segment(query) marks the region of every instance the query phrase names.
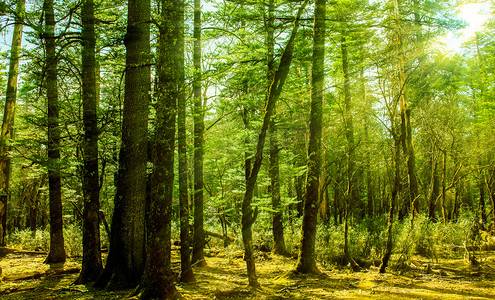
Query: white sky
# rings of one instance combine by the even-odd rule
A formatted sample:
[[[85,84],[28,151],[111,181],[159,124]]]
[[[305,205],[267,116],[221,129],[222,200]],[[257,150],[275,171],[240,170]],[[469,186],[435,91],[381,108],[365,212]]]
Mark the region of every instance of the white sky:
[[[462,5],[458,8],[457,15],[470,24],[467,27],[461,30],[454,32],[449,33],[443,42],[445,45],[445,49],[452,52],[460,52],[462,44],[466,42],[474,36],[476,32],[482,30],[483,24],[487,21],[489,17],[489,13],[490,5],[489,1],[475,1]]]

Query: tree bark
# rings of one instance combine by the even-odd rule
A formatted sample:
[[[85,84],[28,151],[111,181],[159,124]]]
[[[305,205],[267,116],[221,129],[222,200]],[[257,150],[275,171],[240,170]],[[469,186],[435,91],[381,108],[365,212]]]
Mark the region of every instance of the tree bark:
[[[399,0],[394,0],[394,4],[395,18],[397,34],[398,52],[399,83],[400,91],[399,104],[400,108],[402,136],[402,140],[407,167],[409,190],[409,200],[411,211],[411,222],[414,220],[415,214],[419,213],[419,198],[418,185],[415,164],[415,156],[414,147],[412,141],[411,112],[408,99],[407,91],[405,67],[405,57],[403,46],[403,40],[402,27],[399,8]]]
[[[274,242],[273,249],[274,253],[282,255],[288,255],[285,245],[283,222],[283,212],[281,204],[280,187],[279,155],[280,147],[277,135],[277,126],[275,121],[272,117],[269,128],[270,144],[270,155],[269,172],[271,183],[271,194],[273,214],[272,221],[272,230]],[[266,24],[266,28],[267,32],[266,36],[267,58],[267,77],[268,83],[271,83],[275,72],[274,55],[274,0],[269,0],[268,5],[268,12]],[[276,107],[274,107],[274,114],[276,114]]]
[[[178,42],[178,65],[177,69],[178,75],[178,139],[179,177],[179,191],[180,213],[180,234],[181,248],[180,252],[181,258],[181,267],[180,282],[190,282],[195,281],[195,279],[191,265],[191,248],[190,225],[189,220],[190,214],[188,188],[188,173],[187,150],[186,127],[186,112],[185,59],[184,22],[185,6],[183,1],[180,1],[179,11]]]
[[[156,103],[155,131],[154,135],[153,168],[151,179],[151,198],[147,208],[147,222],[146,265],[141,283],[138,291],[140,299],[179,299],[180,295],[174,284],[174,278],[171,269],[171,229],[174,174],[175,133],[176,125],[177,103],[179,91],[179,71],[178,73],[181,46],[179,42],[181,35],[181,12],[182,0],[167,1],[163,0],[160,3],[159,42],[157,67],[158,79]]]
[[[379,268],[379,273],[385,273],[390,258],[392,253],[392,240],[393,236],[392,236],[394,213],[396,203],[398,194],[400,189],[400,167],[399,163],[400,155],[400,139],[397,134],[394,134],[394,154],[393,158],[394,174],[394,181],[391,193],[389,208],[389,211],[387,227],[387,237],[386,248],[381,260],[381,264]]]
[[[96,64],[96,46],[94,4],[94,0],[84,0],[82,4],[81,17],[82,15],[82,41],[83,45],[82,58],[82,85],[83,107],[84,139],[83,144],[83,161],[84,159],[83,176],[84,207],[83,214],[83,255],[81,272],[76,282],[79,283],[95,282],[103,269],[101,255],[99,217],[100,204],[99,195],[98,147],[97,108],[98,99],[96,73],[97,69]]]
[[[45,18],[45,30],[44,34],[46,57],[46,88],[48,107],[48,168],[50,219],[50,251],[44,263],[56,263],[65,262],[66,256],[64,247],[63,224],[63,218],[61,194],[60,154],[59,106],[57,76],[57,66],[55,29],[54,0],[45,0],[43,7]]]
[[[252,237],[252,226],[257,216],[257,212],[252,209],[251,204],[258,174],[262,163],[262,155],[267,132],[270,121],[276,102],[278,99],[288,74],[292,60],[292,56],[294,45],[294,41],[299,25],[300,18],[303,11],[309,1],[305,1],[298,10],[291,35],[284,50],[277,70],[274,75],[273,80],[266,95],[264,114],[251,169],[246,184],[246,189],[243,200],[242,207],[242,232],[245,255],[244,255],[247,266],[249,285],[254,288],[259,287],[259,283],[257,279],[253,252]]]
[[[373,175],[372,176],[371,161],[371,142],[369,133],[370,124],[369,117],[366,113],[364,116],[364,138],[366,146],[365,155],[365,165],[367,197],[367,202],[366,215],[370,218],[374,218],[375,215],[374,206]],[[371,110],[372,106],[367,96],[366,81],[364,74],[364,66],[362,65],[360,72],[360,76],[361,94],[367,110]],[[364,57],[363,55],[361,63],[364,64]]]
[[[296,272],[303,273],[319,273],[316,263],[315,256],[316,231],[319,194],[319,181],[321,172],[322,156],[321,150],[322,144],[322,110],[324,95],[324,65],[325,43],[325,30],[326,0],[316,0],[315,5],[313,44],[312,72],[311,81],[311,104],[309,134],[309,141],[307,153],[308,158],[306,184],[306,190],[303,217],[302,223],[300,247]]]
[[[193,54],[194,72],[193,90],[194,96],[194,226],[194,232],[192,260],[192,264],[205,267],[206,263],[203,250],[205,245],[204,220],[204,184],[203,180],[204,142],[204,114],[201,93],[202,78],[201,69],[201,0],[194,0],[194,50]]]
[[[126,69],[124,106],[122,124],[122,143],[120,151],[117,185],[111,229],[110,248],[105,268],[95,284],[98,287],[106,287],[110,289],[124,289],[136,287],[141,279],[143,273],[145,260],[145,223],[146,185],[148,114],[148,109],[150,86],[150,0],[128,0],[128,9],[127,32],[124,40],[126,48]]]
[[[17,85],[19,70],[19,59],[20,55],[23,25],[23,20],[25,12],[25,0],[18,0],[16,6],[16,13],[14,29],[11,47],[8,78],[3,119],[1,136],[0,159],[0,246],[6,246],[7,204],[10,192],[9,190],[10,184],[11,162],[9,153],[10,149],[10,139],[14,138],[13,131],[15,120],[15,109],[17,94]]]
[[[345,197],[345,204],[344,245],[344,255],[347,261],[351,264],[352,268],[356,271],[360,269],[359,265],[355,261],[350,254],[348,246],[348,222],[351,206],[358,206],[358,197],[356,179],[355,147],[353,123],[351,98],[350,89],[350,82],[347,43],[345,32],[342,35],[341,48],[343,73],[344,77],[344,113],[345,129],[347,144],[347,191]]]

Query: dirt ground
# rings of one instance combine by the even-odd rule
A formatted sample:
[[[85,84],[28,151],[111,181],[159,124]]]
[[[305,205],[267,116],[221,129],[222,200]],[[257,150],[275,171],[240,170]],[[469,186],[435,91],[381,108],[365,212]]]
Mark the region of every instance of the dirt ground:
[[[477,266],[471,266],[462,258],[457,259],[441,260],[433,262],[425,259],[410,260],[401,271],[390,270],[385,274],[378,274],[378,269],[374,267],[360,272],[353,272],[347,268],[321,268],[322,276],[296,276],[291,273],[295,266],[296,260],[262,252],[257,261],[257,271],[262,288],[253,292],[247,286],[246,266],[240,251],[231,251],[213,248],[207,258],[208,267],[194,269],[197,281],[189,284],[176,284],[185,299],[371,299],[495,299],[495,253],[485,253]],[[71,259],[64,265],[44,265],[45,254],[13,252],[1,255],[0,265],[3,269],[2,280],[0,284],[0,299],[127,299],[131,291],[112,292],[96,290],[89,286],[73,285],[80,263],[80,259]],[[178,266],[178,257],[174,258],[173,266]]]

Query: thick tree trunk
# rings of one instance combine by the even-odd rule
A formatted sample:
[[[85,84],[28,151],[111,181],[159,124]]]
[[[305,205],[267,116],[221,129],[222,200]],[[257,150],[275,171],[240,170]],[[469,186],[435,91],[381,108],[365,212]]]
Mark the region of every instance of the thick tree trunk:
[[[25,15],[25,0],[18,0],[16,6],[16,15],[10,55],[8,78],[3,119],[1,136],[2,146],[0,149],[0,246],[6,246],[7,205],[9,194],[10,178],[11,168],[9,140],[14,137],[13,130],[15,119],[15,109],[17,94],[17,85],[19,70],[19,55],[20,57],[24,13]]]
[[[180,1],[179,11],[180,17],[179,23],[178,44],[178,65],[177,69],[178,75],[178,117],[177,121],[178,125],[178,143],[179,175],[179,192],[180,214],[180,235],[181,247],[180,251],[181,259],[181,265],[180,282],[190,282],[195,280],[191,265],[191,248],[190,225],[189,220],[190,214],[188,188],[188,173],[187,150],[186,127],[186,108],[185,63],[184,19],[185,7],[184,2]]]
[[[198,266],[206,266],[203,249],[205,245],[204,220],[204,184],[203,180],[204,142],[204,114],[201,93],[202,80],[201,67],[201,0],[194,0],[194,50],[193,54],[194,68],[194,79],[193,83],[194,103],[194,225],[194,229],[192,263]]]
[[[127,33],[125,38],[126,56],[125,96],[122,124],[122,143],[120,151],[117,190],[114,203],[114,211],[112,221],[110,243],[110,249],[105,268],[95,284],[98,287],[106,287],[110,289],[125,289],[135,287],[140,281],[143,273],[145,260],[145,224],[146,184],[148,117],[148,109],[150,85],[150,0],[128,0],[128,9]]]
[[[49,164],[48,168],[50,219],[50,251],[44,263],[56,263],[65,262],[66,256],[64,247],[63,226],[63,218],[61,194],[60,154],[59,102],[58,97],[57,70],[56,44],[55,29],[54,0],[45,0],[43,8],[45,16],[45,30],[44,34],[45,40],[46,60],[46,82],[48,109],[48,154]]]
[[[306,184],[306,190],[303,217],[302,223],[300,247],[296,272],[303,273],[318,273],[315,257],[315,251],[317,216],[320,183],[319,180],[321,172],[322,156],[321,152],[322,142],[322,110],[324,95],[324,65],[325,43],[325,30],[326,0],[316,0],[315,5],[313,44],[312,72],[311,81],[311,104],[309,132],[309,141],[307,153],[308,158]]]
[[[94,4],[94,0],[84,0],[82,4],[82,41],[83,45],[82,58],[82,84],[83,106],[83,120],[85,133],[83,144],[83,158],[84,162],[83,173],[83,187],[84,199],[83,222],[83,256],[81,272],[76,282],[79,283],[84,283],[96,281],[103,269],[100,248],[100,238],[99,215],[100,206],[99,195],[98,156],[97,100],[96,61],[96,57],[95,53],[96,47],[95,27]]]
[[[167,1],[163,0],[160,3],[159,41],[157,70],[158,76],[158,81],[156,103],[156,109],[153,160],[153,170],[151,178],[151,198],[147,208],[147,222],[146,265],[141,283],[138,289],[140,299],[179,299],[180,295],[174,284],[174,278],[171,268],[171,230],[174,177],[174,160],[177,101],[179,93],[179,65],[181,46],[179,42],[181,38],[181,14],[182,0]]]

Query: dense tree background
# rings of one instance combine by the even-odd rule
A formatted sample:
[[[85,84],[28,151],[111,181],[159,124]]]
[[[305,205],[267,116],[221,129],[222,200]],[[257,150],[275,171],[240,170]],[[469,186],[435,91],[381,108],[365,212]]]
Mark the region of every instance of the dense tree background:
[[[391,253],[401,253],[401,261],[413,254],[442,255],[452,250],[445,244],[480,243],[481,232],[495,233],[495,38],[495,18],[493,1],[487,24],[453,53],[440,43],[448,33],[467,25],[455,15],[461,4],[454,0],[322,1],[175,1],[173,5],[165,1],[64,1],[25,1],[21,1],[0,1],[2,32],[10,40],[15,27],[23,32],[17,91],[11,82],[8,65],[18,57],[18,43],[3,47],[0,66],[5,75],[0,77],[2,104],[5,108],[0,147],[0,166],[9,165],[0,172],[0,216],[7,233],[7,244],[23,243],[22,232],[31,232],[31,242],[53,254],[49,260],[60,261],[67,254],[83,254],[83,227],[86,231],[84,257],[94,262],[85,268],[101,270],[99,247],[111,249],[101,286],[137,287],[144,271],[146,278],[161,273],[160,281],[170,283],[170,237],[188,247],[182,253],[183,281],[195,280],[190,264],[197,268],[208,263],[203,249],[214,246],[245,249],[250,284],[257,287],[254,252],[264,250],[302,258],[298,272],[317,272],[316,263],[350,265],[356,270],[366,266],[368,261],[381,260],[385,272]],[[140,286],[143,299],[156,292],[152,283]],[[99,222],[101,234],[87,236],[87,230]],[[321,123],[321,133],[309,133],[313,122]],[[165,260],[153,266],[146,255]],[[120,268],[136,269],[126,279]],[[322,112],[316,119],[310,112],[316,109]],[[15,122],[11,118],[14,92]],[[120,266],[119,254],[129,259]],[[171,284],[169,295],[179,296]],[[133,227],[132,236],[122,234]],[[83,274],[83,281],[96,280]]]

